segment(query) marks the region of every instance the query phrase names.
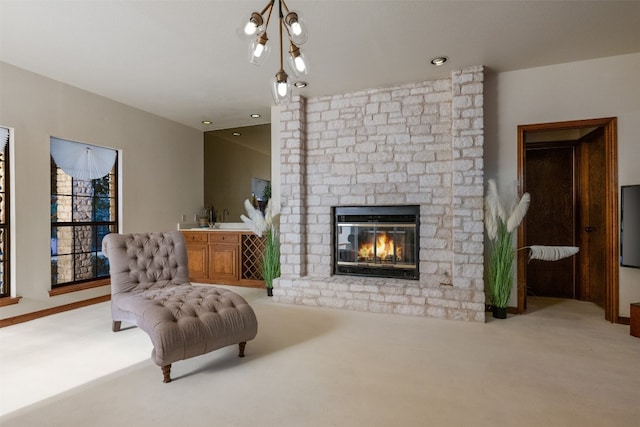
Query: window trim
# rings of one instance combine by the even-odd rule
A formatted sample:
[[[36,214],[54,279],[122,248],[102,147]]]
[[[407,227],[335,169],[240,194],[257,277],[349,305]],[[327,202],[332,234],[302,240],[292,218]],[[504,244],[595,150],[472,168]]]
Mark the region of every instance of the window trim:
[[[12,226],[13,198],[12,186],[13,178],[12,164],[13,156],[13,132],[12,128],[2,126],[8,130],[7,140],[3,151],[4,159],[4,177],[5,181],[4,196],[3,200],[5,213],[5,219],[4,223],[0,223],[0,228],[4,228],[5,250],[3,261],[5,264],[2,273],[2,280],[6,285],[6,292],[0,291],[0,298],[10,298],[15,297],[15,290],[13,284],[13,255]]]
[[[50,224],[52,232],[55,227],[67,226],[65,227],[88,226],[95,227],[104,226],[113,227],[113,232],[118,232],[120,228],[120,184],[121,186],[120,175],[121,170],[119,162],[120,156],[119,150],[108,148],[116,153],[115,163],[112,169],[114,176],[112,183],[115,187],[114,192],[115,196],[113,199],[115,206],[110,206],[115,215],[113,221],[91,221],[85,222],[73,221],[55,222],[52,220]],[[51,271],[51,278],[49,296],[53,296],[104,286],[109,284],[109,274],[101,276],[82,279],[61,283],[53,283],[53,271]],[[50,173],[50,177],[59,170],[66,174],[55,161],[51,158],[52,169]],[[73,242],[74,251],[69,254],[73,256],[81,253],[75,251],[75,235],[74,233]],[[71,180],[72,189],[74,183],[77,179],[67,174]],[[59,255],[50,254],[50,260],[52,261],[54,257]],[[50,196],[54,196],[53,190],[50,186]],[[74,201],[75,197],[72,190],[71,200]],[[101,248],[96,248],[96,253],[101,253]],[[74,269],[74,280],[75,278],[75,267]]]

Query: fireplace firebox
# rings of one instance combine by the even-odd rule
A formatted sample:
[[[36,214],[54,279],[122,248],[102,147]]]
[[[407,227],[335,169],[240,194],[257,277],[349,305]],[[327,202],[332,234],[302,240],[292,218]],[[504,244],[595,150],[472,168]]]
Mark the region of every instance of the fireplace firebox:
[[[333,274],[346,275],[397,278],[415,280],[419,280],[419,206],[407,205],[405,206],[364,206],[334,207],[333,248]]]

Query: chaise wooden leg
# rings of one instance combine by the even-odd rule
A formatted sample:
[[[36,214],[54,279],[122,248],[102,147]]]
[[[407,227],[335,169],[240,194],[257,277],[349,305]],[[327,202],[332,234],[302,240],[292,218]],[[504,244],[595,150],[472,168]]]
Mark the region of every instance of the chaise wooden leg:
[[[170,372],[171,370],[171,364],[169,364],[161,367],[163,375],[163,381],[164,383],[168,383],[171,382]]]
[[[113,321],[112,324],[112,330],[113,332],[117,332],[120,331],[121,327],[121,321]]]
[[[243,342],[239,343],[239,352],[238,356],[240,357],[244,357],[245,355],[244,353],[246,345],[246,342]]]

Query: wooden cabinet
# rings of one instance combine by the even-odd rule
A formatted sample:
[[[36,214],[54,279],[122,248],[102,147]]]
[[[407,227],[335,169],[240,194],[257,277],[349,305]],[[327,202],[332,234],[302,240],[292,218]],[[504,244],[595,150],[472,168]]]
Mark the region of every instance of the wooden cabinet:
[[[222,284],[255,287],[264,287],[264,281],[259,271],[264,245],[264,239],[259,237],[248,231],[182,231],[185,237],[188,257],[188,262],[191,281],[201,283]]]
[[[630,335],[640,338],[640,302],[638,303],[632,303],[630,306]]]

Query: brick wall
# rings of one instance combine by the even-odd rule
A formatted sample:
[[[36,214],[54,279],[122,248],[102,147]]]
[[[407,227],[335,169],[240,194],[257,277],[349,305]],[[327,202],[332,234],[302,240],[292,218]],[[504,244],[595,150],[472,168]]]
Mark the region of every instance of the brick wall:
[[[451,78],[327,97],[306,99],[299,97],[282,109],[280,122],[281,166],[281,230],[282,277],[274,283],[274,297],[281,302],[484,322],[483,244],[483,67],[477,66],[452,73]],[[418,281],[331,275],[331,206],[351,205],[399,205],[420,204],[420,277]]]

